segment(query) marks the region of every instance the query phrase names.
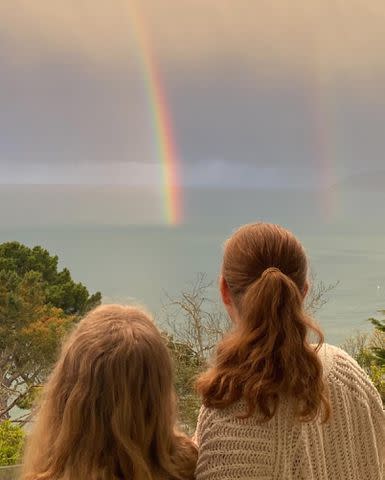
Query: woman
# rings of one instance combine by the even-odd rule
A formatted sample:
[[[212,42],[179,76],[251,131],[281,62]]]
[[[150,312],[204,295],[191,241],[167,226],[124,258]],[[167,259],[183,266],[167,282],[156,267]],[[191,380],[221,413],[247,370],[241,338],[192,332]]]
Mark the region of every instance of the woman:
[[[171,360],[163,339],[148,315],[138,308],[113,305],[105,305],[94,310],[83,319],[65,344],[60,357],[45,388],[41,405],[25,456],[23,480],[109,480],[118,479],[125,480],[192,479],[196,462],[196,446],[175,428],[175,400]]]
[[[198,379],[198,389],[203,398],[196,434],[199,450],[196,480],[258,479],[303,480],[381,480],[385,478],[385,415],[379,395],[362,369],[343,350],[323,344],[322,332],[304,311],[304,301],[308,288],[307,276],[308,268],[305,252],[299,241],[290,232],[276,225],[259,223],[242,227],[226,242],[220,287],[224,304],[234,324],[233,330],[219,344],[213,366]],[[318,337],[317,345],[310,344],[308,338],[310,331]]]

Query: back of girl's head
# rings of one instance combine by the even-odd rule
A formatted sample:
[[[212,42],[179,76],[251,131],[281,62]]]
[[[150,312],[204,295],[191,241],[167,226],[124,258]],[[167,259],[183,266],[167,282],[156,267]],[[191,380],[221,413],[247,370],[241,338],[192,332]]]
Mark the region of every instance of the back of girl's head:
[[[86,478],[99,480],[116,479],[189,478],[193,475],[195,453],[194,449],[185,437],[175,431],[175,405],[171,359],[162,336],[146,313],[136,307],[105,305],[94,310],[83,319],[64,345],[61,355],[46,386],[36,424],[27,449],[24,470],[24,479],[69,479]]]
[[[227,283],[236,302],[241,300],[248,287],[261,277],[266,270],[275,267],[290,278],[297,286],[299,290],[304,290],[306,283],[308,270],[306,254],[301,244],[291,232],[277,225],[261,223],[242,226],[226,243],[223,260],[222,274]]]
[[[246,416],[252,414],[258,407],[266,419],[270,419],[275,413],[282,396],[293,398],[297,416],[304,420],[315,418],[322,409],[325,420],[329,414],[329,405],[322,373],[322,366],[316,351],[323,341],[322,333],[306,313],[303,306],[306,293],[308,268],[306,254],[301,244],[292,233],[277,225],[258,223],[243,226],[226,242],[222,270],[222,276],[240,318],[234,330],[219,344],[214,365],[198,379],[198,388],[207,406],[222,408],[242,398],[247,404]],[[308,334],[311,329],[320,338],[316,349],[308,343]]]

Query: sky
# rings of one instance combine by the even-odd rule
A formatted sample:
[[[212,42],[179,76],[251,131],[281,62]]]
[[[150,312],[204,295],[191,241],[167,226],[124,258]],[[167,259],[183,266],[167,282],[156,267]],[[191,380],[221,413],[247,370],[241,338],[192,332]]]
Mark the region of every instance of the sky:
[[[385,130],[385,4],[382,0],[261,0],[257,2],[246,0],[137,0],[136,4],[158,65],[171,118],[185,186],[218,187],[331,187],[364,171],[376,177],[384,172]],[[107,184],[156,186],[161,182],[159,161],[137,39],[128,0],[1,0],[0,8],[0,182],[4,184]]]

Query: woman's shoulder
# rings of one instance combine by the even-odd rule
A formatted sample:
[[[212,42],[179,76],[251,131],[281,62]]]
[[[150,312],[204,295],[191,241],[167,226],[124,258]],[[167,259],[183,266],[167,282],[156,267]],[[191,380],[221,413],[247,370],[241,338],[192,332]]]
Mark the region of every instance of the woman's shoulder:
[[[318,354],[323,366],[324,377],[328,377],[329,375],[335,373],[336,371],[340,372],[350,372],[350,374],[354,373],[359,376],[363,376],[367,379],[367,375],[354,358],[350,355],[344,350],[340,347],[326,343],[323,343],[318,352]]]
[[[334,388],[338,388],[348,392],[359,400],[367,403],[368,401],[382,407],[382,403],[378,392],[374,386],[366,372],[361,367],[354,358],[341,348],[330,344],[323,344],[319,351],[319,355],[323,365],[324,375],[330,387]]]
[[[326,343],[323,343],[319,350],[318,349],[318,354],[323,366],[324,376],[327,377],[334,368],[338,365],[342,364],[354,366],[358,366],[357,362],[344,350],[337,346]]]

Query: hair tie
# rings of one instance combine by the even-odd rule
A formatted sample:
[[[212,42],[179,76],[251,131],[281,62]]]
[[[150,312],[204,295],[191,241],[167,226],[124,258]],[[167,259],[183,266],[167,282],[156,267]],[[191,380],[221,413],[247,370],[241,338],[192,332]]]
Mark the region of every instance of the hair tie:
[[[277,267],[268,267],[267,270],[266,268],[262,274],[264,276],[269,274],[278,273],[284,273]]]

